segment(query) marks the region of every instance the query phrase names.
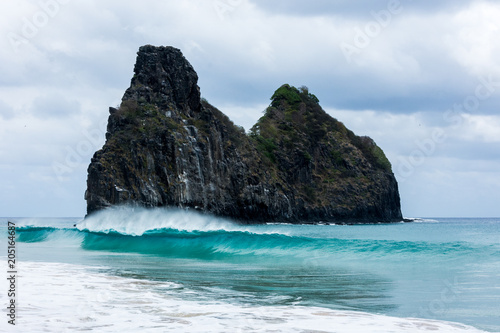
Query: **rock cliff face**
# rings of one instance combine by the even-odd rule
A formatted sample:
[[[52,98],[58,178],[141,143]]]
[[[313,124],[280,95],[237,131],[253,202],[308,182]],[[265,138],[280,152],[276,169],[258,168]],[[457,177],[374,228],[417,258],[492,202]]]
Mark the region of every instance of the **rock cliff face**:
[[[156,47],[148,45],[139,49],[134,76],[118,108],[110,108],[105,147],[95,153],[88,169],[87,190],[85,194],[88,214],[113,205],[128,204],[149,207],[170,206],[191,208],[248,222],[273,221],[289,222],[350,221],[370,222],[402,220],[398,187],[389,162],[382,151],[369,137],[357,137],[341,123],[325,113],[319,105],[317,98],[304,87],[299,89],[284,84],[273,94],[271,105],[247,136],[242,128],[236,126],[221,112],[200,97],[197,74],[179,50],[171,47]]]

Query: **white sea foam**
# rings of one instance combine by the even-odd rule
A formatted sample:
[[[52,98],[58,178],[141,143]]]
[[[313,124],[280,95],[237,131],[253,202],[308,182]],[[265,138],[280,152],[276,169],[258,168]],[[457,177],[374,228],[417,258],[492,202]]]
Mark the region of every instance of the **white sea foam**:
[[[172,209],[165,209],[159,208],[151,209],[124,207],[117,207],[98,212],[90,216],[77,225],[77,229],[98,232],[107,232],[114,231],[125,234],[138,236],[152,230],[169,228],[188,231],[212,231],[224,229],[225,230],[238,230],[238,226],[227,220],[190,211],[171,208]]]
[[[66,227],[69,225],[68,221],[73,221],[74,224],[80,219],[76,218],[38,218],[32,217],[30,218],[16,218],[8,219],[8,220],[16,223],[16,227],[30,227],[47,228],[62,227]]]
[[[414,223],[439,223],[439,221],[434,219],[426,218],[420,218],[404,217],[404,219]]]
[[[84,331],[107,332],[290,332],[435,332],[481,332],[469,326],[447,322],[409,318],[400,318],[349,311],[338,311],[316,307],[290,306],[244,306],[216,301],[190,301],[188,295],[193,292],[176,283],[152,281],[108,275],[89,267],[57,263],[21,262],[19,269],[18,286],[19,290],[16,326],[7,325],[5,310],[0,326],[7,332],[77,332]]]
[[[230,220],[194,211],[171,208],[152,208],[150,209],[121,206],[108,209],[95,213],[77,224],[78,230],[86,230],[94,232],[101,232],[108,233],[113,231],[128,235],[139,236],[149,231],[168,228],[191,232],[192,231],[215,231],[219,230],[234,231],[243,231],[259,233],[258,228],[237,224]],[[261,233],[275,233],[273,230],[267,229]]]
[[[431,223],[439,223],[439,221],[435,219],[425,218],[419,220],[422,222]]]

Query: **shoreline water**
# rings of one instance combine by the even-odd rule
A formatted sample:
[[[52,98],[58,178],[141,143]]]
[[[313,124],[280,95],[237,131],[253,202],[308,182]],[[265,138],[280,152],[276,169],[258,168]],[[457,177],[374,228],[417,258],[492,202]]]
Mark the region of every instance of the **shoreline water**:
[[[316,330],[324,332],[427,332],[485,332],[470,326],[452,322],[413,318],[401,318],[355,311],[334,310],[320,307],[288,306],[243,306],[214,300],[196,301],[182,299],[182,295],[175,295],[176,290],[191,293],[180,284],[114,276],[103,272],[106,267],[87,267],[78,265],[40,262],[25,262],[21,266],[22,273],[19,286],[23,291],[19,298],[20,303],[18,321],[15,330],[5,326],[9,331],[32,332],[35,327],[40,331],[49,332],[73,331],[124,332],[234,332],[303,332]]]

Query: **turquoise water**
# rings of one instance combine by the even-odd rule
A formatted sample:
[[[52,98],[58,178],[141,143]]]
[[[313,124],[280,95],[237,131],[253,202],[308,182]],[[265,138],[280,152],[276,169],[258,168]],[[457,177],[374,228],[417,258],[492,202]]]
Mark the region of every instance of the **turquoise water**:
[[[93,272],[117,277],[158,283],[163,282],[173,283],[182,287],[168,291],[172,296],[195,302],[221,302],[239,307],[319,307],[327,309],[355,311],[399,317],[414,317],[462,323],[487,331],[500,331],[500,219],[473,219],[445,218],[425,219],[410,223],[363,225],[290,225],[286,224],[240,225],[225,220],[190,212],[157,210],[153,211],[129,210],[103,213],[83,222],[76,218],[58,219],[9,219],[17,224],[17,249],[19,261],[70,264],[76,264],[91,268]],[[2,228],[5,228],[7,219],[2,219]],[[1,246],[5,247],[6,235]]]

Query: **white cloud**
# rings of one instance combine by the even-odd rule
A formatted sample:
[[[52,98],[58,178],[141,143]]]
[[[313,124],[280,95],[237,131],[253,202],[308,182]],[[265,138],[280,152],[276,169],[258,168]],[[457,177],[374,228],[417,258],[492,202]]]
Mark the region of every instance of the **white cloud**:
[[[492,73],[500,74],[500,66],[497,59],[500,52],[500,44],[498,38],[500,31],[500,6],[496,3],[490,3],[481,1],[473,4],[469,7],[457,13],[451,18],[451,22],[455,28],[454,33],[446,36],[445,41],[446,45],[449,49],[449,54],[473,76],[488,75]]]
[[[460,127],[455,130],[455,133],[461,138],[468,141],[491,143],[500,143],[500,115],[478,115],[464,114],[463,116],[465,120]]]
[[[230,118],[236,125],[241,126],[247,131],[254,125],[263,114],[263,113],[267,108],[270,104],[260,104],[248,107],[244,106],[234,105],[229,104],[227,105],[222,104],[215,106]]]
[[[34,99],[31,109],[31,114],[39,118],[56,117],[60,118],[69,117],[74,115],[78,115],[81,111],[81,107],[78,101],[68,99],[60,93],[54,93],[46,95],[39,96]]]
[[[0,100],[0,117],[6,120],[7,120],[13,117],[14,115],[14,110],[11,106],[4,102],[5,101]]]
[[[444,130],[447,136],[401,186],[405,208],[418,215],[418,202],[428,201],[422,211],[450,213],[452,209],[432,203],[432,198],[457,195],[458,190],[467,193],[484,192],[485,204],[479,210],[467,204],[465,197],[455,200],[469,212],[495,211],[485,206],[496,192],[489,184],[494,183],[498,161],[495,145],[500,141],[498,107],[500,100],[499,88],[472,113],[464,113],[458,127],[444,121],[442,113],[475,93],[479,76],[500,75],[500,42],[498,35],[500,3],[491,1],[404,2],[404,10],[391,18],[391,22],[372,38],[356,57],[356,62],[348,64],[339,46],[343,41],[353,43],[357,29],[364,29],[374,18],[370,11],[387,10],[387,1],[355,3],[351,1],[319,1],[317,8],[309,2],[222,1],[230,6],[221,11],[214,7],[214,1],[146,1],[123,4],[119,1],[71,1],[58,7],[48,21],[24,36],[33,20],[43,10],[38,1],[1,1],[0,40],[0,147],[2,187],[8,189],[16,200],[3,196],[0,208],[21,215],[25,206],[39,205],[30,212],[39,211],[49,215],[60,206],[50,201],[65,200],[51,195],[47,188],[54,187],[69,198],[66,206],[81,214],[85,204],[82,200],[90,152],[81,154],[81,159],[63,179],[54,183],[53,162],[66,163],[71,150],[75,151],[89,140],[84,132],[98,130],[93,148],[98,149],[104,140],[103,123],[108,115],[108,107],[117,105],[129,84],[138,47],[145,44],[170,45],[180,48],[199,74],[202,95],[224,112],[237,124],[249,129],[262,114],[273,92],[282,84],[307,85],[329,112],[358,134],[371,136],[386,152],[396,171],[401,160],[408,157],[419,148],[417,143],[431,138],[435,130]],[[19,44],[12,45],[12,32],[25,39]],[[30,198],[30,191],[41,194],[29,200],[17,200],[23,197]],[[428,187],[434,187],[432,196],[428,194]]]
[[[428,159],[422,167],[403,183],[399,185],[402,201],[403,211],[406,216],[448,217],[494,217],[499,216],[500,212],[498,205],[498,190],[500,186],[500,161],[466,161],[461,159],[433,157]]]

